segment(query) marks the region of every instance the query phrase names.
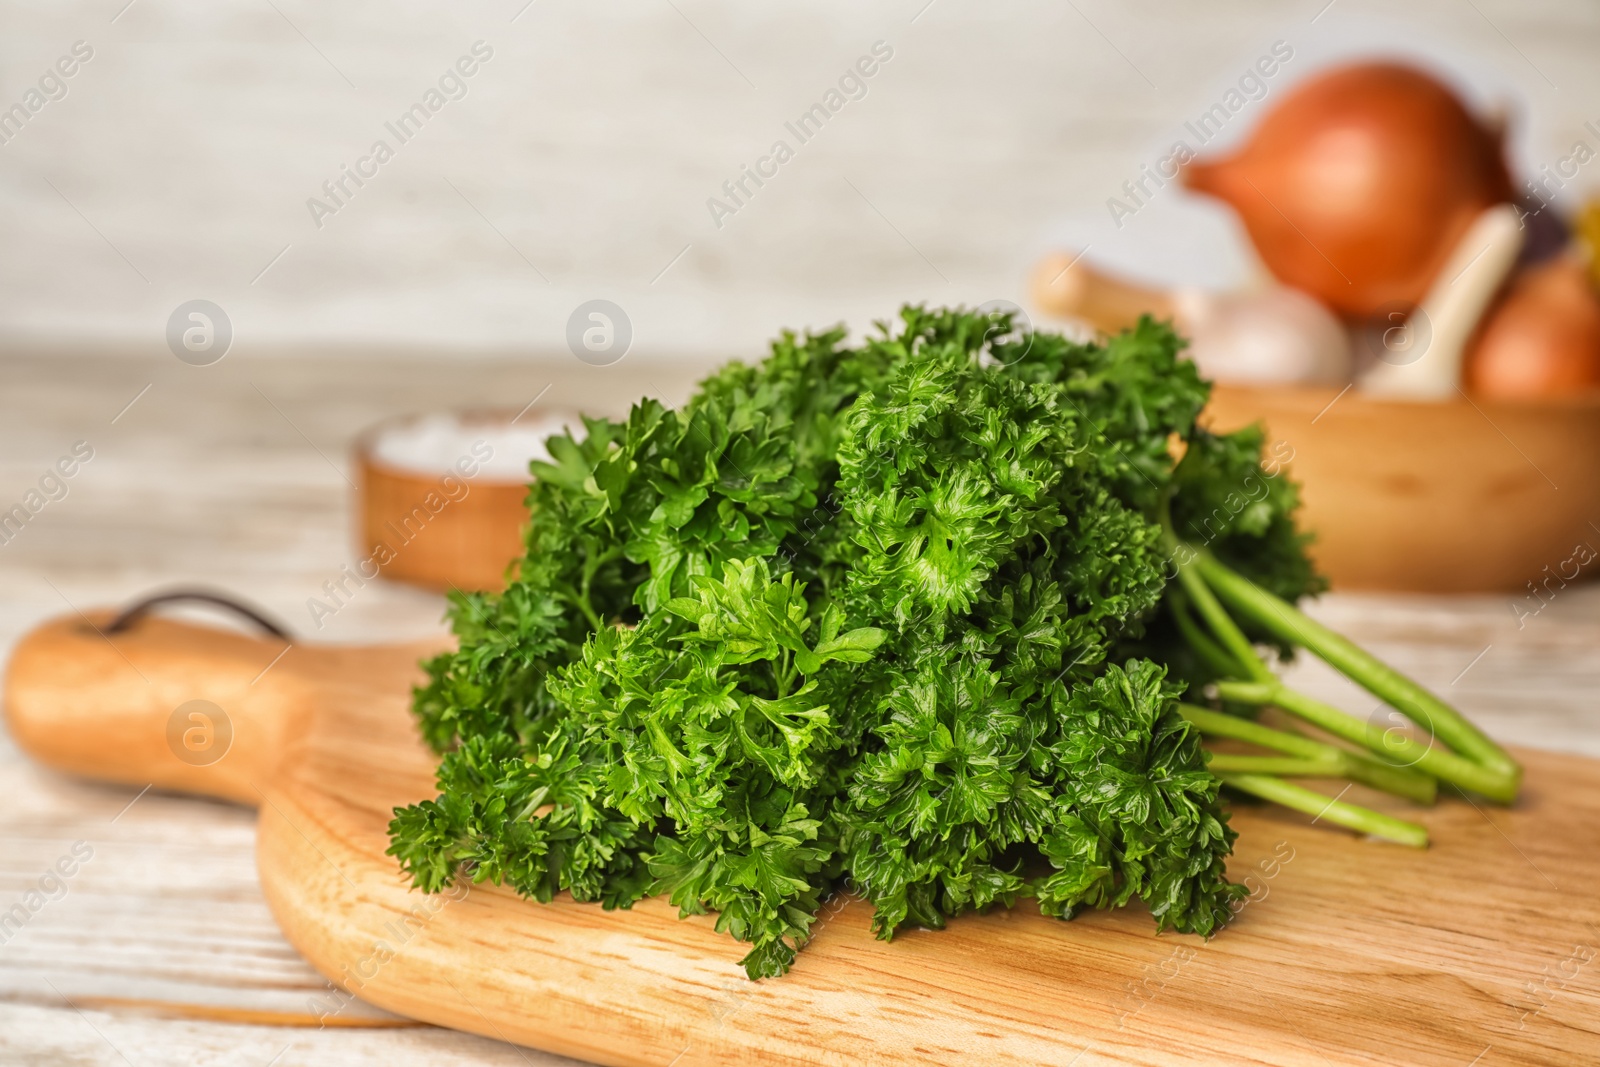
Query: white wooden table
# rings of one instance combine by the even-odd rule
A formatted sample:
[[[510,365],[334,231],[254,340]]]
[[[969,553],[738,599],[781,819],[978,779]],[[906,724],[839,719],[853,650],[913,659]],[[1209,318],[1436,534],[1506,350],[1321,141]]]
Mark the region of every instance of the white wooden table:
[[[345,450],[358,429],[389,414],[471,403],[519,407],[549,385],[546,401],[612,412],[641,391],[680,400],[697,369],[635,362],[597,370],[565,357],[553,362],[375,362],[263,357],[240,351],[209,368],[189,368],[172,359],[0,359],[0,510],[10,507],[75,440],[91,441],[95,456],[70,483],[70,491],[0,549],[0,642],[7,648],[33,624],[76,608],[119,603],[163,584],[198,582],[230,589],[267,607],[302,634],[313,630],[304,602],[352,556]],[[328,987],[281,938],[257,888],[253,859],[253,812],[227,805],[75,781],[35,767],[0,738],[0,913],[14,906],[77,841],[94,850],[58,895],[0,947],[0,1063],[301,1065],[554,1064],[556,1057],[399,1020],[358,1004],[340,1014],[338,1027],[318,1029],[308,1004]],[[1520,628],[1506,597],[1436,598],[1329,595],[1314,612],[1446,695],[1496,737],[1515,743],[1600,756],[1600,589],[1570,588]],[[403,587],[372,582],[316,636],[332,641],[381,640],[425,635],[440,628],[441,599]],[[1340,678],[1309,664],[1293,668],[1298,683],[1355,711],[1365,704]]]

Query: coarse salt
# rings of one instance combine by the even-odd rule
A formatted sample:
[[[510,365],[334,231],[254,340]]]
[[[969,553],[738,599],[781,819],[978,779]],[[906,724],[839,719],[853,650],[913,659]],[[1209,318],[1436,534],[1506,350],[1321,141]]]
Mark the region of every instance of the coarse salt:
[[[499,482],[528,482],[530,461],[551,459],[545,442],[550,436],[570,430],[580,441],[585,433],[581,419],[573,412],[554,410],[528,412],[513,422],[449,413],[428,414],[385,426],[377,432],[371,446],[371,457],[381,465],[398,471],[432,477],[455,472],[458,461],[465,457],[478,462],[477,478]]]

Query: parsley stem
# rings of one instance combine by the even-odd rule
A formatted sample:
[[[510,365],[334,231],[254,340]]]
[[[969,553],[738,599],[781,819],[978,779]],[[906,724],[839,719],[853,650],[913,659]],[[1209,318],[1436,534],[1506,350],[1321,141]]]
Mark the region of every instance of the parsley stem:
[[[603,628],[603,624],[589,602],[586,593],[573,596],[573,602],[577,605],[591,625],[592,629],[597,631]]]
[[[1268,775],[1246,774],[1221,774],[1220,779],[1231,787],[1313,816],[1313,821],[1326,821],[1354,830],[1413,847],[1425,848],[1429,845],[1426,827],[1328,797],[1313,790]]]
[[[614,547],[596,556],[591,556],[586,559],[582,571],[581,586],[576,599],[577,604],[590,622],[593,629],[598,630],[602,628],[602,623],[590,600],[590,594],[594,577],[603,565],[620,556],[622,549]]]
[[[1169,497],[1164,497],[1159,504],[1159,520],[1164,545],[1168,552],[1181,589],[1221,643],[1222,649],[1237,665],[1238,669],[1226,673],[1241,673],[1245,676],[1260,681],[1271,680],[1274,676],[1257,654],[1251,642],[1224,608],[1194,567],[1202,555],[1200,551],[1178,539],[1172,525]],[[1196,651],[1204,655],[1204,648],[1197,646]]]
[[[1226,650],[1250,678],[1264,682],[1272,680],[1274,676],[1256,653],[1251,643],[1210,589],[1192,562],[1178,565],[1178,578],[1186,594]]]
[[[1345,778],[1347,765],[1335,750],[1333,754],[1315,757],[1267,756],[1212,752],[1207,750],[1207,766],[1214,774],[1221,775],[1232,773],[1257,774],[1286,777],[1321,778]]]
[[[1364,785],[1408,799],[1425,806],[1432,806],[1437,798],[1437,780],[1430,775],[1411,768],[1392,765],[1365,753],[1342,750],[1348,765],[1347,777]]]
[[[1190,612],[1187,598],[1181,587],[1170,590],[1168,600],[1168,606],[1176,626],[1186,643],[1214,672],[1223,677],[1230,677],[1245,674],[1244,670],[1230,654],[1203,631]]]
[[[1273,728],[1250,720],[1180,702],[1178,709],[1181,715],[1205,734],[1242,741],[1307,759],[1338,757],[1345,762],[1340,775],[1367,786],[1402,797],[1423,805],[1434,804],[1437,793],[1437,782],[1430,776],[1408,768],[1391,766],[1363,753],[1349,751],[1299,734]]]
[[[1514,799],[1522,770],[1513,758],[1449,705],[1418,684],[1343,637],[1221,563],[1202,549],[1192,564],[1209,587],[1241,615],[1279,637],[1310,650],[1358,684],[1442,740],[1467,760],[1473,761],[1510,783],[1509,794],[1502,797],[1506,803]]]
[[[1499,802],[1510,803],[1516,798],[1517,782],[1515,778],[1450,752],[1432,747],[1432,737],[1423,742],[1397,730],[1383,728],[1350,715],[1332,706],[1296,691],[1275,680],[1269,683],[1224,681],[1215,684],[1221,699],[1256,705],[1273,705],[1345,740],[1362,745],[1376,753]]]
[[[577,606],[589,622],[592,630],[599,630],[603,628],[603,624],[589,601],[587,581],[576,590],[569,584],[561,587],[561,590],[571,602]]]
[[[794,671],[792,667],[792,653],[787,650],[782,650],[778,658],[771,663],[775,679],[777,699],[783,699],[788,695],[790,686],[794,679]]]

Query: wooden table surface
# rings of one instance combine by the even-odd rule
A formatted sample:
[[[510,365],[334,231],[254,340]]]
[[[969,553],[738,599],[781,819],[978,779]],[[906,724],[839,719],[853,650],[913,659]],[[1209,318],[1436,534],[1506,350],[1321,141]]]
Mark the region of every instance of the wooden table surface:
[[[519,408],[548,388],[542,401],[613,412],[641,392],[680,400],[695,372],[686,366],[586,368],[573,360],[511,362],[326,360],[239,352],[208,368],[187,367],[170,358],[0,358],[0,512],[9,508],[77,441],[89,441],[95,456],[21,533],[0,546],[0,647],[48,617],[182,582],[221,586],[263,604],[298,633],[336,641],[391,640],[439,632],[440,598],[403,587],[371,582],[317,631],[305,604],[353,555],[347,444],[362,427],[391,414],[462,404]],[[0,931],[0,1063],[297,1065],[556,1064],[560,1058],[403,1021],[357,1004],[320,1030],[312,1013],[329,986],[282,940],[258,890],[253,861],[253,812],[231,806],[71,780],[36,768],[0,737],[0,914],[41,888],[48,899],[17,934]],[[1600,589],[1568,587],[1534,615],[1517,613],[1508,597],[1435,598],[1330,594],[1312,612],[1444,694],[1501,741],[1600,756]],[[1326,668],[1302,663],[1289,672],[1301,687],[1357,711],[1370,704]],[[71,877],[55,883],[45,873],[71,854],[81,859]],[[1508,844],[1505,864],[1528,865]]]

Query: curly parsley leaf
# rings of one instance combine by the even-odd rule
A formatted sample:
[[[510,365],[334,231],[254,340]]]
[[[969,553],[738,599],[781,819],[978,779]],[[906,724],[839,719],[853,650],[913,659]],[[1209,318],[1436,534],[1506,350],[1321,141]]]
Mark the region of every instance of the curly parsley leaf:
[[[419,887],[434,892],[459,875],[506,884],[540,902],[562,892],[612,908],[664,894],[686,915],[716,912],[718,929],[752,946],[743,963],[752,979],[788,970],[828,895],[849,889],[872,901],[879,936],[1030,897],[1058,917],[1144,898],[1161,927],[1209,934],[1238,892],[1221,875],[1232,839],[1196,734],[1176,712],[1181,646],[1166,631],[1172,577],[1156,515],[1167,497],[1180,522],[1208,515],[1233,480],[1261,470],[1258,438],[1209,436],[1195,425],[1207,395],[1170,328],[1148,321],[1103,345],[1014,332],[1006,317],[911,306],[854,347],[841,329],[780,337],[761,364],[724,366],[679,411],[641,400],[625,421],[587,420],[583,433],[550,440],[551,462],[534,465],[527,550],[504,593],[453,596],[450,616],[460,647],[431,661],[414,705],[425,737],[441,755],[438,798],[395,811],[390,850]],[[1316,587],[1291,520],[1294,492],[1282,481],[1219,529],[1216,551],[1289,598]]]

